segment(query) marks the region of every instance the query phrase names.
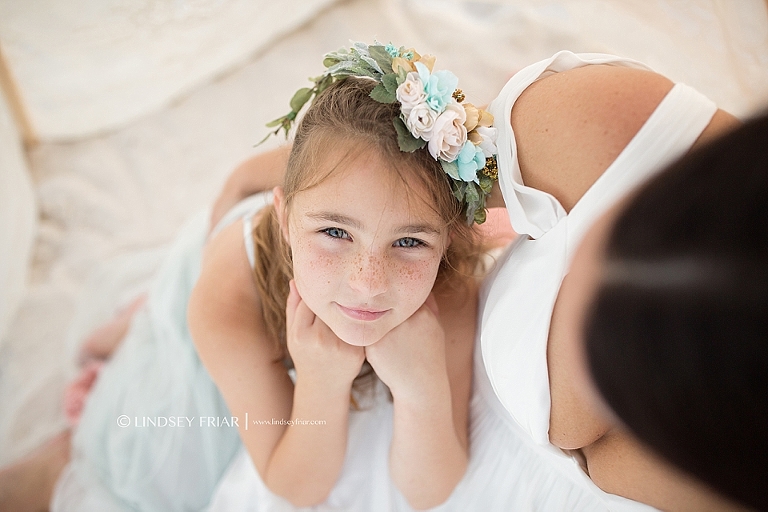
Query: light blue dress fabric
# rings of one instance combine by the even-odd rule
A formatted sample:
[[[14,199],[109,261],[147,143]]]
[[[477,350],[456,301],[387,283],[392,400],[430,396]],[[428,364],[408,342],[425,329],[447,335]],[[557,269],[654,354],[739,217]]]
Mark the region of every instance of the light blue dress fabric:
[[[53,511],[198,511],[207,506],[214,489],[241,444],[237,430],[229,420],[230,414],[220,394],[198,357],[187,327],[187,301],[199,274],[202,251],[208,231],[209,212],[205,211],[193,216],[180,231],[151,286],[146,305],[136,313],[126,338],[102,371],[89,397],[72,441],[72,459],[57,483],[52,505]],[[272,200],[267,193],[239,203],[222,221],[217,230],[243,216],[249,217]]]

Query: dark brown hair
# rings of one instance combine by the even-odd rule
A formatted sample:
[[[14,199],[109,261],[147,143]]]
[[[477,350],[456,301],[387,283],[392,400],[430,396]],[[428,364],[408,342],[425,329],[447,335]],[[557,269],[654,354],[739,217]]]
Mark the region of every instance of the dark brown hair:
[[[615,223],[607,242],[602,280],[585,323],[586,352],[593,379],[607,403],[635,435],[664,458],[726,496],[761,510],[768,510],[768,260],[768,116],[760,117],[699,151],[685,157],[650,182],[632,198]]]

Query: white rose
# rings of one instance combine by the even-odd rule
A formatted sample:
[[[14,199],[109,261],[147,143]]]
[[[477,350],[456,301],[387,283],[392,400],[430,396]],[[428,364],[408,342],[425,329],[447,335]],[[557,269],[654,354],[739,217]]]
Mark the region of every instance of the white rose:
[[[481,139],[478,145],[483,151],[486,158],[488,158],[497,153],[496,138],[497,140],[497,129],[493,127],[478,126],[475,130],[481,137]]]
[[[418,105],[426,101],[426,96],[423,84],[417,72],[410,72],[407,76],[405,81],[397,87],[396,95],[397,99],[401,104],[401,110],[404,116],[408,117],[412,109]]]
[[[449,104],[446,108],[437,118],[434,123],[432,130],[432,136],[428,144],[428,149],[433,158],[451,162],[455,160],[467,139],[467,131],[464,123],[466,120],[466,114],[464,108],[459,104],[454,102]]]
[[[430,141],[432,134],[432,130],[435,122],[438,117],[438,113],[430,108],[426,103],[421,103],[413,107],[406,119],[405,123],[412,135],[417,138],[421,138],[426,141]]]

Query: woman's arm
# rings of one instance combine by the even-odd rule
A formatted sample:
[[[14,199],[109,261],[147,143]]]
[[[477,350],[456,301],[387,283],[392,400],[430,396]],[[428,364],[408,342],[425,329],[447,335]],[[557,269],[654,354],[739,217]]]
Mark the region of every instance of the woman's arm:
[[[462,290],[463,301],[449,298],[451,294],[439,295],[440,311],[436,311],[434,299],[430,300],[408,320],[396,328],[380,341],[366,349],[366,355],[380,378],[389,386],[393,396],[394,415],[393,438],[390,453],[390,472],[395,483],[414,509],[438,506],[447,499],[465,472],[468,459],[467,433],[468,427],[468,411],[471,382],[472,349],[474,337],[476,305],[473,287],[465,296]]]
[[[295,389],[282,363],[282,354],[275,341],[267,336],[260,311],[260,302],[245,253],[241,223],[237,222],[223,230],[206,247],[200,277],[192,293],[188,308],[189,327],[200,357],[223,396],[232,414],[239,419],[239,434],[262,478],[270,489],[297,505],[309,505],[323,501],[332,488],[341,469],[345,450],[349,393],[341,390],[331,394],[327,385],[318,385],[315,380],[299,378]],[[287,420],[323,420],[326,425],[286,424]]]
[[[255,193],[271,189],[282,184],[290,151],[290,146],[282,146],[275,149],[257,154],[239,164],[230,175],[224,185],[212,208],[211,221],[211,230],[225,214],[239,201]]]

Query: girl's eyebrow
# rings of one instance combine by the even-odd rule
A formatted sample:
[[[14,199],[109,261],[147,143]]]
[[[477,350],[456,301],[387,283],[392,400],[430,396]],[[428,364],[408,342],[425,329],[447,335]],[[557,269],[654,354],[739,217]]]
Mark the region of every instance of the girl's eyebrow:
[[[306,216],[313,219],[345,225],[360,230],[364,229],[362,223],[355,219],[335,212],[320,211],[320,212],[307,213]],[[398,233],[406,233],[411,234],[420,233],[424,233],[438,236],[442,234],[438,228],[428,224],[413,224],[398,227],[394,231]]]
[[[306,216],[313,219],[346,225],[360,230],[363,228],[362,223],[350,217],[333,212],[318,212],[314,213],[307,213]]]
[[[440,236],[441,235],[441,231],[433,226],[426,224],[420,224],[416,225],[409,225],[403,226],[397,229],[396,232],[401,233],[406,233],[411,234],[422,233]]]

